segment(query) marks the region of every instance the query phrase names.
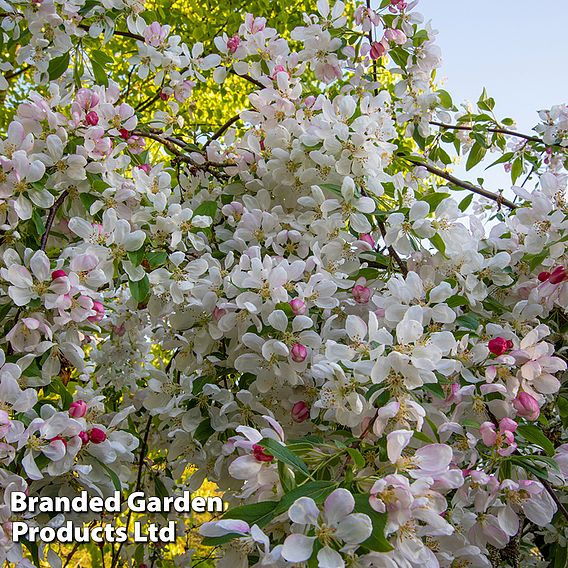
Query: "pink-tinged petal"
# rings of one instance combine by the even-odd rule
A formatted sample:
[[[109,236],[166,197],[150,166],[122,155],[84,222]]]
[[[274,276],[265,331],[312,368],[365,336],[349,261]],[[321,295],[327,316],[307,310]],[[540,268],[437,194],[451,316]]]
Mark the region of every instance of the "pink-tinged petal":
[[[227,519],[218,521],[204,523],[200,528],[199,531],[202,536],[209,537],[219,537],[231,533],[248,534],[250,529],[248,524],[244,521],[236,519]]]
[[[397,430],[387,434],[387,453],[389,460],[393,464],[397,462],[400,457],[403,450],[408,444],[413,435],[413,431],[403,430]]]
[[[293,534],[288,536],[284,542],[281,552],[282,557],[289,562],[295,563],[307,561],[312,555],[315,537],[309,537],[299,534]]]
[[[336,551],[326,546],[319,551],[317,555],[318,563],[318,568],[343,568],[345,565],[344,561],[340,554]]]
[[[343,520],[339,524],[335,533],[337,537],[346,543],[351,544],[359,544],[365,541],[371,535],[373,528],[371,520],[367,515],[360,513],[354,513],[349,515]]]
[[[263,415],[263,417],[270,425],[278,435],[281,440],[284,441],[284,432],[281,425],[273,418],[267,415]]]
[[[42,449],[43,454],[51,460],[53,461],[57,461],[61,459],[65,456],[66,450],[65,444],[60,440],[54,440],[48,445],[43,448]]]
[[[49,260],[43,251],[40,250],[35,253],[30,260],[30,267],[34,275],[38,280],[42,281],[51,280],[51,271],[50,264]]]
[[[493,446],[496,442],[497,436],[494,424],[490,422],[485,422],[480,425],[480,432],[483,442],[487,446]]]
[[[13,265],[8,268],[8,280],[13,284],[20,287],[31,287],[33,284],[33,280],[31,275],[29,271],[26,267],[19,265]]]
[[[415,458],[420,469],[426,472],[441,472],[447,469],[453,457],[453,453],[450,446],[443,444],[430,444],[417,450],[415,454]]]
[[[43,476],[36,464],[31,451],[24,456],[22,460],[22,465],[26,473],[30,479],[34,480],[38,480],[43,478]]]
[[[557,510],[557,506],[547,492],[543,491],[538,495],[533,497],[522,504],[523,511],[528,520],[541,527],[551,522],[552,518]]]
[[[288,515],[291,521],[298,524],[307,525],[316,525],[319,514],[319,510],[313,499],[306,497],[301,497],[293,503],[288,512]]]
[[[9,286],[8,290],[8,294],[17,306],[24,306],[28,304],[31,300],[34,294],[30,289],[26,288],[21,288],[14,286]]]
[[[336,525],[352,512],[355,506],[355,502],[351,493],[346,489],[342,488],[338,488],[331,493],[326,499],[324,505],[324,512],[327,523],[332,525]]]
[[[498,518],[500,527],[504,530],[507,535],[512,536],[516,535],[519,529],[519,520],[518,516],[512,508],[508,504],[506,506],[500,509],[498,513]]]
[[[560,388],[560,382],[557,378],[552,375],[546,374],[542,374],[534,383],[533,387],[539,392],[543,394],[553,394],[557,392]]]
[[[241,456],[234,460],[229,466],[228,470],[230,475],[236,479],[246,480],[258,474],[262,467],[262,462],[258,461],[251,455],[247,455],[245,456]]]

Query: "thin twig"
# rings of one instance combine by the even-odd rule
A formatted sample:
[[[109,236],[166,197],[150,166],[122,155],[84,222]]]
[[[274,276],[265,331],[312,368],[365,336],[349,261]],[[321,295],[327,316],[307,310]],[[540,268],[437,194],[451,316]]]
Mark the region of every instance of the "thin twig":
[[[516,209],[518,206],[511,201],[505,198],[500,194],[493,193],[481,187],[460,179],[447,172],[429,164],[416,157],[408,156],[403,156],[404,159],[418,166],[422,166],[431,173],[457,186],[470,191],[494,201],[500,205],[504,205],[511,209]]]
[[[208,172],[219,180],[227,179],[229,176],[221,170],[226,167],[234,165],[230,163],[222,163],[206,160],[200,163],[191,157],[181,152],[176,146],[186,148],[188,144],[175,138],[162,135],[154,130],[150,131],[134,130],[132,134],[140,136],[154,140],[160,143],[171,152],[175,156],[174,161],[188,163],[193,169],[200,169]]]
[[[259,81],[255,79],[248,74],[239,74],[235,72],[235,71],[231,69],[231,73],[237,76],[245,79],[251,83],[262,89],[263,89],[267,87]]]
[[[547,144],[540,138],[515,131],[498,127],[492,127],[485,129],[489,132],[497,133],[520,138],[531,142],[535,142],[547,146],[558,146],[564,148],[559,144]],[[445,129],[469,131],[473,130],[473,126],[448,124],[435,121],[430,121],[430,124]]]
[[[45,252],[45,250],[50,232],[56,215],[59,208],[63,203],[69,192],[66,189],[58,198],[51,207],[49,211],[48,217],[46,223],[46,227],[44,232],[42,236],[40,249]]]
[[[148,444],[148,440],[153,416],[149,416],[146,425],[138,462],[138,468],[137,479],[135,489],[136,493],[140,491],[142,483],[142,476],[145,456]],[[118,547],[112,558],[111,568],[114,568],[119,557],[120,552],[124,542],[120,542]],[[129,509],[125,524],[127,531],[128,529],[132,513],[132,509]]]
[[[223,124],[207,141],[204,145],[203,150],[207,148],[211,142],[217,139],[236,122],[240,119],[240,113],[232,117]]]
[[[126,31],[114,30],[114,35],[125,37],[126,37],[137,40],[138,41],[145,42],[145,38],[141,35],[133,33]],[[84,30],[88,31],[90,27],[86,25],[82,24],[78,26]]]
[[[408,275],[408,270],[404,262],[400,257],[396,251],[392,246],[388,246],[389,255],[393,258],[404,276]],[[383,221],[377,219],[377,223],[383,239],[386,237],[386,229]]]

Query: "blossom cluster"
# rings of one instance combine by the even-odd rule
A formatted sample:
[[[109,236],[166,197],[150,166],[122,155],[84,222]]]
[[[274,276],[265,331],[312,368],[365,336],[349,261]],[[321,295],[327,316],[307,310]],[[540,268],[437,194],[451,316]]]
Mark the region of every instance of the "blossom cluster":
[[[385,0],[376,8],[320,0],[287,40],[264,19],[247,13],[239,29],[215,38],[213,54],[201,44],[187,45],[171,26],[146,19],[143,3],[135,0],[1,2],[5,41],[26,37],[15,56],[38,85],[17,108],[0,142],[0,311],[5,336],[0,346],[0,561],[32,567],[34,553],[57,567],[66,562],[52,544],[33,551],[11,541],[10,492],[71,495],[85,489],[102,496],[117,490],[198,491],[206,478],[216,483],[231,506],[224,516],[201,525],[203,543],[216,547],[219,566],[484,567],[512,565],[543,566],[565,549],[568,536],[564,489],[568,482],[568,401],[564,394],[568,297],[568,255],[565,153],[568,137],[566,105],[541,112],[535,136],[519,138],[510,121],[492,118],[493,100],[483,94],[477,110],[459,111],[433,80],[442,58],[431,26],[415,10],[417,1]],[[215,89],[234,75],[248,91],[247,106],[218,131],[199,130],[188,137],[181,118],[197,87]],[[150,81],[164,107],[143,115],[130,105],[123,86],[100,76],[101,47],[120,31],[129,43],[129,63],[139,78]],[[496,193],[450,176],[445,169],[460,155],[472,165],[493,152],[514,178],[506,193]],[[65,514],[51,519],[30,516],[30,523],[101,522],[99,516]],[[112,566],[127,565],[135,549],[129,544],[112,549]],[[92,64],[76,75],[77,42],[92,50]],[[148,547],[138,564],[152,563],[164,551]],[[188,519],[173,516],[182,531]],[[189,549],[175,561],[188,562]]]

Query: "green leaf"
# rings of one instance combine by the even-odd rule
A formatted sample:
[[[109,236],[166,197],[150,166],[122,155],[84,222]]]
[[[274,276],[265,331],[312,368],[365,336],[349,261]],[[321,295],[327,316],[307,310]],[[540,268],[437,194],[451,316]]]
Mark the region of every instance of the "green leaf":
[[[213,435],[215,431],[211,426],[210,420],[211,419],[207,418],[200,423],[197,427],[193,435],[194,439],[203,444],[205,442]]]
[[[465,212],[471,203],[475,194],[471,193],[462,200],[459,204],[459,209],[463,212]]]
[[[446,251],[445,243],[441,236],[439,234],[435,234],[433,237],[429,237],[431,242],[438,251],[442,253],[442,255],[445,255],[445,249]]]
[[[136,267],[140,265],[144,257],[145,249],[144,245],[142,245],[142,247],[136,251],[130,252],[128,252],[128,257],[131,263]]]
[[[388,552],[394,549],[385,536],[385,527],[387,519],[387,513],[379,513],[372,508],[369,503],[369,495],[355,495],[355,512],[366,514],[371,519],[373,527],[373,531],[370,537],[361,544],[369,550],[380,552]]]
[[[211,217],[212,219],[215,217],[217,210],[217,202],[213,201],[203,201],[195,210],[193,216],[201,215]]]
[[[337,487],[337,483],[330,481],[312,481],[304,484],[284,495],[274,510],[275,516],[277,516],[287,511],[294,502],[301,497],[310,497],[318,504],[324,501],[327,496]]]
[[[144,275],[144,278],[136,282],[129,280],[129,287],[133,298],[139,303],[143,302],[149,294],[150,286],[149,280],[147,275]]]
[[[553,559],[554,564],[550,565],[553,568],[566,568],[568,565],[568,548],[560,546],[557,542],[552,549],[550,553],[550,559]]]
[[[564,427],[568,427],[568,401],[565,397],[559,396],[557,402],[558,407],[560,416]]]
[[[470,170],[481,161],[484,157],[486,153],[486,149],[480,144],[476,141],[473,145],[469,153],[468,158],[466,164],[466,170]]]
[[[266,526],[275,516],[274,512],[278,503],[277,501],[261,501],[263,502],[254,503],[236,507],[230,509],[223,515],[223,519],[237,519],[245,521],[251,526],[256,524],[260,527]]]
[[[553,456],[555,452],[554,444],[550,441],[538,427],[533,425],[522,425],[518,427],[516,432],[529,442],[542,448],[549,456]]]
[[[50,61],[48,68],[48,75],[50,81],[54,80],[60,77],[68,68],[70,60],[69,51],[61,56],[55,58]]]
[[[423,386],[424,388],[434,394],[437,398],[444,399],[445,399],[446,396],[440,384],[436,383],[425,383]]]
[[[146,254],[146,258],[151,269],[154,269],[160,266],[164,265],[167,260],[168,256],[165,251],[153,251],[155,252],[150,252]]]
[[[501,163],[508,163],[513,158],[514,154],[514,152],[508,152],[504,154],[499,158],[493,162],[486,168],[484,169],[488,169],[491,168],[491,167]]]
[[[513,162],[511,171],[511,175],[512,183],[514,184],[520,176],[522,174],[524,165],[523,163],[523,159],[519,157]]]
[[[459,316],[456,320],[456,324],[462,327],[464,327],[473,331],[476,331],[480,325],[478,319],[474,316],[470,314]]]
[[[81,193],[80,192],[79,197],[86,210],[89,211],[92,204],[98,200],[98,197],[91,194],[85,193]]]
[[[265,438],[259,442],[259,445],[269,451],[267,452],[276,458],[276,459],[285,463],[294,469],[299,471],[308,477],[309,471],[307,466],[302,459],[291,451],[285,446],[273,439],[269,438]]]
[[[45,231],[45,225],[41,216],[38,209],[34,209],[32,215],[32,219],[34,223],[35,228],[38,235],[43,235]]]
[[[112,482],[114,487],[116,491],[121,491],[122,487],[121,481],[120,480],[116,473],[100,460],[97,460],[98,462],[106,472],[109,476]]]
[[[90,57],[91,63],[94,76],[97,83],[108,87],[109,78],[108,80],[108,73],[106,69],[107,65],[113,62],[113,58],[109,56],[105,53],[101,51],[97,50],[92,50]]]
[[[440,89],[435,92],[436,93],[439,99],[440,103],[444,108],[449,109],[453,107],[453,103],[452,99],[450,95],[446,90]]]
[[[435,192],[426,195],[421,198],[421,200],[426,202],[429,204],[431,212],[435,210],[442,201],[452,196],[449,193]]]
[[[355,448],[347,448],[347,451],[357,468],[361,469],[366,466],[365,465],[366,463],[365,459],[361,453]]]
[[[21,537],[22,544],[23,543],[30,553],[34,564],[37,568],[41,568],[41,563],[39,557],[39,552],[37,543]]]
[[[447,299],[446,303],[450,308],[454,308],[460,306],[464,306],[469,305],[469,302],[467,298],[463,296],[459,295],[454,295]]]
[[[102,66],[96,61],[91,59],[91,64],[94,78],[96,83],[103,86],[107,87],[109,83],[107,74],[103,66]]]

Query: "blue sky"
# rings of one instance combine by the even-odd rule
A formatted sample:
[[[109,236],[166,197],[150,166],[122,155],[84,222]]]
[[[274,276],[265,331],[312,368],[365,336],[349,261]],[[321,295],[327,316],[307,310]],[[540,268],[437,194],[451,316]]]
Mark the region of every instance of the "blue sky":
[[[444,63],[438,76],[444,80],[456,103],[467,99],[476,101],[484,85],[497,102],[497,112],[516,119],[520,129],[528,130],[539,121],[535,111],[568,101],[568,74],[566,70],[566,59],[568,55],[568,32],[565,25],[568,20],[568,0],[536,3],[528,0],[421,0],[417,8],[439,32],[437,42],[442,50]]]
[[[558,104],[568,102],[568,74],[566,70],[568,51],[568,0],[536,3],[528,0],[420,0],[417,9],[438,31],[437,42],[442,50],[443,64],[436,77],[452,95],[455,105],[467,100],[476,102],[484,86],[496,102],[496,115],[501,118],[508,116],[516,120],[519,130],[528,133],[538,122],[537,111]],[[467,173],[459,166],[455,168],[456,174],[474,181],[478,176],[485,177],[487,189],[510,188],[510,178],[499,165],[486,172],[479,167]]]

